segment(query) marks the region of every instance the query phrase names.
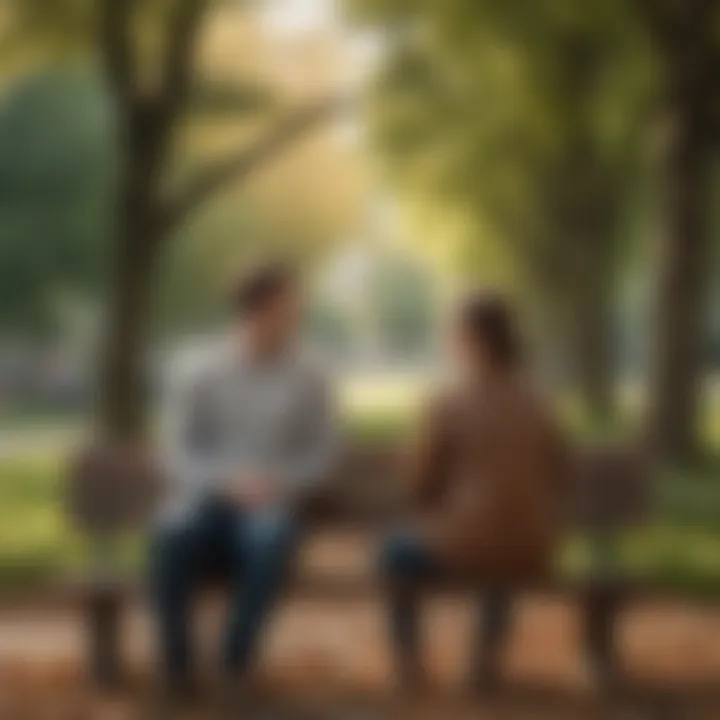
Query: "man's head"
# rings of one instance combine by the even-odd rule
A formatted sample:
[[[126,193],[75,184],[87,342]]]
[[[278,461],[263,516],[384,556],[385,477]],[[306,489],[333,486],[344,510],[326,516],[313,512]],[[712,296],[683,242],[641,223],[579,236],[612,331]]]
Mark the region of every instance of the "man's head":
[[[233,311],[254,351],[262,354],[275,351],[285,346],[293,340],[299,329],[302,311],[302,304],[298,278],[295,269],[288,263],[280,261],[273,261],[257,265],[238,279],[233,289],[232,298]]]

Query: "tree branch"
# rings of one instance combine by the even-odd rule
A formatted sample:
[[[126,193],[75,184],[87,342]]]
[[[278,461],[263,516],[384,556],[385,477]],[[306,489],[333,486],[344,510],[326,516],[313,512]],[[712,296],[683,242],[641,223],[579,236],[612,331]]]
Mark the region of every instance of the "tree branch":
[[[698,31],[711,29],[715,20],[713,17],[720,8],[720,0],[682,0],[673,3],[666,0],[633,0],[634,4],[650,31],[654,40],[665,50],[676,48],[678,42],[692,43]]]
[[[166,43],[161,63],[162,73],[158,89],[154,93],[136,99],[131,108],[129,119],[130,146],[134,155],[140,159],[140,172],[156,181],[162,169],[168,147],[172,137],[173,129],[188,95],[192,73],[196,41],[199,35],[203,15],[209,0],[175,0],[173,11],[166,24]],[[126,3],[131,0],[103,0],[109,3]]]
[[[676,18],[668,6],[665,0],[633,0],[634,5],[649,30],[654,41],[664,47],[671,43],[677,32]]]
[[[716,138],[716,145],[720,145],[720,99],[716,98],[710,112],[710,120],[711,126],[710,130],[714,138]],[[711,63],[710,80],[710,85],[715,88],[720,87],[720,49],[716,49]]]
[[[204,169],[169,201],[163,214],[165,230],[171,230],[179,224],[200,204],[228,184],[245,180],[255,171],[279,154],[294,142],[347,108],[349,104],[345,98],[332,97],[297,110],[289,115],[253,144],[228,158],[211,165]]]
[[[122,101],[130,97],[134,90],[134,82],[129,32],[129,26],[131,7],[132,3],[127,0],[102,0],[99,10],[99,22],[98,45],[105,74],[113,90]]]
[[[170,21],[166,48],[162,65],[163,69],[163,77],[158,95],[158,109],[167,124],[171,124],[180,108],[187,98],[192,76],[192,67],[195,56],[196,45],[199,37],[204,13],[207,8],[207,0],[179,0],[173,17]]]

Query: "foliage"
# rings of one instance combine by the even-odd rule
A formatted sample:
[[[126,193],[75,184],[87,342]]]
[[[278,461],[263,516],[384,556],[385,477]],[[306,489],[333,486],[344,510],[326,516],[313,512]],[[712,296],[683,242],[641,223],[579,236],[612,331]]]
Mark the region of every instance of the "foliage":
[[[27,78],[11,88],[0,109],[0,210],[4,219],[0,231],[0,323],[7,333],[34,335],[57,330],[59,305],[64,297],[85,296],[99,286],[108,238],[108,212],[113,182],[115,157],[110,139],[109,116],[96,78],[81,70],[65,67]]]
[[[503,245],[514,262],[522,266],[525,283],[548,294],[579,237],[567,237],[566,220],[583,200],[572,194],[582,181],[583,164],[596,168],[594,193],[609,184],[622,202],[635,190],[639,132],[645,128],[650,59],[622,3],[588,4],[545,0],[526,8],[487,0],[472,4],[460,0],[439,4],[359,3],[374,23],[390,23],[391,53],[376,88],[375,124],[382,147],[389,155],[401,183],[441,195],[449,206],[461,206],[479,232],[469,233],[469,249],[463,260],[472,260],[474,247],[483,236]]]
[[[324,98],[286,109],[270,130],[256,135],[241,146],[201,164],[178,179],[176,151],[182,130],[186,129],[202,78],[199,66],[201,40],[210,11],[226,4],[207,0],[158,0],[140,3],[99,0],[21,0],[4,5],[4,34],[0,42],[5,47],[24,43],[55,59],[66,49],[99,69],[113,114],[114,144],[118,156],[117,180],[110,198],[110,285],[98,360],[96,422],[103,436],[119,441],[134,441],[144,433],[147,413],[145,365],[158,272],[168,242],[179,235],[199,206],[230,185],[245,181],[287,148],[345,105],[338,97]],[[224,113],[235,102],[245,116],[253,105],[242,91],[239,98],[223,93],[205,93],[205,100],[218,103]]]
[[[614,410],[615,358],[613,354],[620,278],[636,251],[638,229],[644,230],[643,205],[653,167],[655,110],[652,102],[657,76],[653,53],[628,1],[618,0],[602,3],[542,0],[527,7],[495,0],[406,3],[389,0],[358,0],[354,5],[362,21],[384,27],[390,48],[375,88],[371,112],[376,137],[398,185],[410,199],[431,197],[445,207],[443,230],[428,233],[444,243],[448,217],[459,218],[456,263],[459,274],[509,283],[529,310],[529,323],[543,341],[541,353],[569,382],[580,387],[587,414],[603,423]]]

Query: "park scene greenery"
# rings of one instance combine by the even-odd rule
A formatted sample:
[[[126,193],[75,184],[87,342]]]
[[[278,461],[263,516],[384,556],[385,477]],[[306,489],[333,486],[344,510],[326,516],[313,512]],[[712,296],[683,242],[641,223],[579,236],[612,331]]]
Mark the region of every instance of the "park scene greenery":
[[[7,0],[0,21],[4,84],[0,107],[0,358],[2,453],[0,465],[0,587],[13,589],[82,568],[84,539],[70,524],[62,508],[67,457],[91,430],[115,443],[132,443],[152,433],[156,383],[166,361],[191,339],[222,326],[226,282],[249,258],[288,251],[306,267],[311,288],[309,331],[337,366],[349,438],[400,445],[435,371],[444,300],[469,283],[501,285],[514,297],[525,319],[536,372],[558,398],[569,429],[578,439],[643,442],[657,467],[652,521],[621,540],[620,562],[636,573],[652,573],[702,593],[720,592],[720,401],[716,386],[720,346],[717,217],[720,64],[719,3],[708,0],[609,0],[603,3],[547,0],[522,5],[492,0],[351,0],[333,7],[333,23],[289,41],[286,26],[300,23],[287,4],[167,0],[133,4],[99,0]],[[570,538],[564,562],[569,569],[588,563],[581,538]]]

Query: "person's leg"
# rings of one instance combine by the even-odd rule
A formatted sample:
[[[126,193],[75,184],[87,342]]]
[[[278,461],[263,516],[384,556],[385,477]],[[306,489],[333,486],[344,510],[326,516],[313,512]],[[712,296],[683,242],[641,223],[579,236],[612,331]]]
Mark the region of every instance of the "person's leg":
[[[225,669],[228,673],[235,674],[246,672],[253,661],[259,637],[269,614],[283,587],[291,561],[297,548],[300,532],[297,518],[289,512],[281,510],[269,510],[237,516],[234,530],[234,588],[229,621],[225,639],[224,656]]]
[[[401,682],[406,685],[413,685],[423,682],[423,675],[421,658],[418,593],[418,585],[424,581],[440,576],[440,571],[430,551],[420,537],[411,532],[397,531],[386,540],[382,548],[380,558],[381,572],[390,592],[389,623],[389,631],[396,659],[397,668]]]
[[[589,679],[595,686],[606,689],[619,683],[620,677],[617,660],[615,642],[616,627],[620,606],[620,599],[613,592],[601,592],[597,591],[589,594],[585,599],[584,616],[584,647],[588,663]]]
[[[159,526],[154,533],[151,541],[149,569],[151,594],[156,615],[160,649],[167,680],[172,686],[181,686],[191,680],[192,651],[189,638],[189,614],[193,591],[202,573],[204,560],[213,523],[211,506],[207,503],[184,519]]]
[[[471,667],[471,684],[477,688],[486,688],[492,686],[498,679],[500,658],[512,621],[512,597],[507,592],[500,590],[490,590],[482,595],[479,610],[478,625]]]

